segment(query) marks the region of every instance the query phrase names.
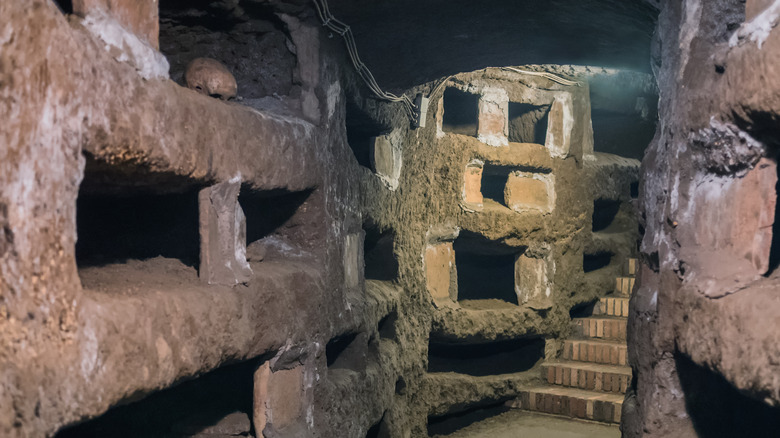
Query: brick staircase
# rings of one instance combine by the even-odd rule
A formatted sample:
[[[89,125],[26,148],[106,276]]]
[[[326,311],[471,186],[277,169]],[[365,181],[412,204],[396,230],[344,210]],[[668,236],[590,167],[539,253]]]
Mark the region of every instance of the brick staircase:
[[[617,278],[614,294],[600,299],[594,308],[591,316],[573,319],[573,338],[565,340],[562,356],[558,360],[546,362],[542,365],[542,378],[546,381],[545,385],[524,390],[511,406],[521,409],[609,423],[620,423],[623,398],[632,377],[632,370],[627,364],[626,330],[629,297],[634,284],[634,277],[637,263],[636,259],[628,259],[627,276]]]

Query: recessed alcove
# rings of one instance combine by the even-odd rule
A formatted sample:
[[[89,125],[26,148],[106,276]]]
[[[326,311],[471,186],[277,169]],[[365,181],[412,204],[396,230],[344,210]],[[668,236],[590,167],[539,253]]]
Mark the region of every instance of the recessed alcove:
[[[371,151],[373,139],[386,134],[391,131],[392,127],[380,123],[374,119],[367,113],[351,101],[347,101],[346,106],[346,117],[345,121],[346,125],[347,142],[355,157],[358,163],[365,168],[372,169]]]
[[[235,78],[241,103],[260,108],[269,106],[278,112],[286,112],[285,103],[300,94],[298,62],[287,26],[276,14],[273,8],[256,2],[243,2],[240,9],[205,0],[159,0],[159,51],[164,54],[170,65],[170,76],[173,81],[184,85],[184,73],[189,62],[198,57],[208,57],[221,62]]]
[[[124,263],[130,260],[142,260],[160,257],[177,259],[187,266],[197,266],[199,258],[198,203],[197,189],[188,189],[180,192],[168,193],[131,192],[119,194],[115,193],[91,194],[81,192],[77,200],[77,229],[76,258],[78,267],[99,266],[109,264]]]
[[[478,128],[478,115],[479,95],[462,91],[456,88],[449,87],[444,90],[443,103],[442,130],[445,132],[475,137],[477,136]]]
[[[494,305],[501,306],[518,305],[518,298],[516,290],[516,262],[519,256],[525,251],[524,247],[516,248],[492,241],[475,233],[464,232],[454,241],[455,262],[457,274],[457,300],[464,306],[468,307],[473,306]]]
[[[398,320],[398,314],[397,310],[393,310],[379,321],[377,329],[381,339],[388,339],[392,340],[396,338],[397,332],[396,333],[397,328],[396,327]]]
[[[550,105],[536,105],[527,103],[509,102],[509,121],[508,138],[509,142],[545,144],[547,134]]]
[[[481,187],[481,192],[483,199],[487,199],[506,207],[505,197],[504,194],[509,176],[513,169],[512,167],[485,163],[482,170]]]
[[[616,218],[621,208],[621,202],[617,200],[601,199],[594,200],[594,209],[592,217],[592,232],[602,232],[615,230],[613,229],[616,224]]]
[[[390,433],[389,428],[385,419],[386,414],[384,414],[380,420],[369,429],[366,435],[366,438],[392,438]]]
[[[326,346],[326,361],[329,371],[344,370],[359,372],[365,370],[368,343],[367,336],[363,333],[354,332],[335,337],[328,342]]]
[[[399,266],[394,251],[395,232],[391,229],[381,230],[374,222],[368,221],[362,226],[365,232],[364,246],[365,272],[365,278],[369,280],[392,281],[397,279]]]
[[[248,437],[252,430],[251,422],[253,405],[253,376],[255,368],[262,358],[223,367],[153,394],[134,402],[115,407],[97,418],[63,429],[54,436],[58,438],[135,438],[139,437],[154,438],[209,436],[219,430],[226,434]]]
[[[587,273],[599,270],[609,266],[613,258],[614,254],[610,252],[603,251],[599,252],[590,254],[587,253],[583,254],[583,272]]]
[[[469,344],[438,342],[434,340],[429,341],[428,356],[428,373],[456,373],[479,377],[525,372],[531,370],[544,359],[545,341],[541,338],[528,338],[511,340]]]

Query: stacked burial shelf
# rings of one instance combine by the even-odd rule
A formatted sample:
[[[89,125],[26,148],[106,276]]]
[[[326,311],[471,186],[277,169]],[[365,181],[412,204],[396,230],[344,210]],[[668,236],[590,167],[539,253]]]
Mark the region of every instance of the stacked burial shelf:
[[[315,155],[314,131],[308,122],[294,117],[272,115],[189,92],[170,81],[147,83],[134,75],[128,82],[129,89],[153,88],[159,97],[151,107],[147,101],[131,102],[118,114],[117,126],[136,126],[136,130],[109,130],[101,137],[105,141],[85,143],[86,166],[77,201],[77,268],[83,288],[79,302],[91,315],[90,328],[99,346],[110,342],[109,334],[133,341],[127,346],[97,350],[97,358],[104,370],[90,383],[101,387],[103,409],[131,395],[107,376],[123,375],[134,382],[133,393],[148,393],[171,385],[173,377],[197,376],[220,368],[224,357],[253,369],[257,361],[247,362],[268,352],[277,342],[277,333],[262,316],[271,314],[290,319],[303,317],[289,314],[298,301],[323,294],[311,293],[322,285],[322,269],[317,252],[323,232],[317,193],[309,189],[317,185],[316,173],[309,168],[315,160],[300,160]],[[203,257],[215,257],[203,248],[206,242],[213,246],[228,242],[241,268],[233,277],[209,277]],[[127,426],[112,421],[111,411],[98,419],[61,432],[65,435],[123,429]],[[208,115],[209,126],[187,123],[179,107]],[[178,399],[186,390],[134,403],[133,412],[146,412],[143,403]],[[134,125],[138,110],[159,115],[157,124]],[[244,126],[230,137],[214,136],[212,126]],[[176,358],[161,369],[157,359],[160,354]],[[209,381],[220,382],[226,378],[217,376],[198,385],[211,388]],[[251,388],[251,372],[238,386]],[[239,409],[251,413],[251,397]],[[277,170],[296,167],[302,171],[294,174]],[[138,437],[151,431],[134,429]],[[274,143],[257,140],[267,137],[277,139]],[[188,125],[185,131],[167,128]],[[224,391],[213,400],[222,400]]]
[[[504,411],[506,402],[518,396],[523,388],[539,382],[549,327],[543,318],[551,306],[548,277],[549,251],[543,244],[532,241],[520,243],[508,238],[512,235],[528,235],[555,207],[555,192],[552,159],[544,144],[549,121],[550,102],[534,105],[510,102],[507,107],[506,146],[485,145],[484,138],[492,138],[484,128],[483,95],[472,93],[461,88],[449,87],[443,93],[441,129],[445,134],[439,141],[466,144],[467,162],[463,171],[462,208],[465,212],[458,225],[459,231],[429,237],[425,253],[426,284],[437,308],[428,347],[427,385],[435,402],[429,409],[428,426],[429,435],[447,434],[468,424]]]

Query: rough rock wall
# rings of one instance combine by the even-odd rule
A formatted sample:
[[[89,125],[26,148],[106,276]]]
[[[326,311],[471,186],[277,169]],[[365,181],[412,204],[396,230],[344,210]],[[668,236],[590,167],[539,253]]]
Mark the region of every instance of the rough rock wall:
[[[395,382],[367,362],[369,342],[378,338],[375,309],[391,298],[367,301],[363,291],[356,168],[344,139],[343,100],[339,69],[340,44],[320,41],[319,30],[298,7],[282,15],[294,51],[298,94],[267,111],[207,97],[181,87],[167,77],[167,61],[150,46],[122,27],[122,18],[104,10],[82,10],[83,16],[66,16],[51,1],[11,1],[0,4],[0,116],[4,121],[0,134],[0,420],[0,436],[51,436],[61,428],[99,416],[117,404],[126,404],[237,361],[255,373],[242,384],[258,393],[254,403],[240,409],[270,434],[338,436],[360,436],[383,415],[382,401],[374,395],[393,393]],[[111,225],[111,216],[99,207],[114,204],[133,216],[152,218],[143,225],[157,227],[182,214],[197,224],[197,210],[171,209],[174,205],[190,206],[190,195],[209,185],[240,180],[248,235],[254,228],[259,248],[249,253],[254,279],[234,287],[206,285],[186,258],[120,256],[106,261],[106,254],[90,253],[89,264],[76,252],[76,240],[93,243],[81,249],[132,247],[127,235],[113,236],[87,224]],[[65,432],[79,436],[120,431],[131,436],[152,436],[139,421],[131,425],[102,423]],[[172,238],[166,230],[137,228],[132,231],[154,245]],[[354,348],[342,350],[332,340],[356,332]],[[159,217],[132,209],[160,207]],[[77,202],[91,213],[77,220]],[[176,247],[192,247],[192,241],[178,241]],[[289,53],[279,63],[289,70]]]
[[[697,1],[660,1],[661,12],[653,48],[653,63],[660,90],[659,130],[643,161],[640,195],[640,221],[646,230],[641,245],[642,267],[629,318],[629,357],[635,373],[635,401],[624,404],[624,432],[626,436],[767,436],[776,434],[780,391],[778,383],[778,329],[776,207],[777,162],[778,70],[780,2],[748,0]]]
[[[361,98],[347,114],[347,128],[356,157],[369,157],[362,167],[361,188],[364,222],[394,237],[393,254],[399,264],[395,280],[403,292],[398,300],[398,351],[403,353],[394,361],[406,389],[395,394],[385,419],[392,436],[426,436],[458,422],[458,418],[475,409],[491,407],[516,397],[524,388],[539,382],[541,359],[558,357],[561,339],[569,335],[570,311],[612,290],[622,262],[635,251],[637,235],[630,187],[637,177],[639,161],[592,151],[588,73],[583,69],[554,66],[524,67],[581,78],[581,87],[561,85],[545,78],[495,68],[456,75],[439,88],[440,81],[413,88],[406,93],[431,95],[425,128],[412,129],[401,108]],[[549,109],[540,143],[514,141],[511,123],[517,105],[530,111],[529,121],[544,108]],[[469,270],[473,254],[500,265],[505,256],[516,257],[514,266],[509,261],[508,295],[489,294],[492,284],[503,283],[501,270]],[[609,201],[608,226],[594,227],[594,208],[602,205],[595,200]],[[605,263],[589,273],[584,271],[589,256],[607,254]],[[368,288],[388,287],[389,281],[371,281]],[[475,276],[481,281],[478,294],[469,287]],[[358,141],[368,135],[378,136],[375,142]]]

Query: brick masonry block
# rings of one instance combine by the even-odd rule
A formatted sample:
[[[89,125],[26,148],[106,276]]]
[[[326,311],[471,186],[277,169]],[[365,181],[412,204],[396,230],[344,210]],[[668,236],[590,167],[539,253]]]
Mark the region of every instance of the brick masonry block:
[[[504,192],[505,204],[511,209],[518,212],[522,212],[535,211],[545,213],[551,212],[555,206],[555,192],[554,175],[518,171],[514,171],[509,174]]]
[[[452,242],[441,242],[443,243],[433,244],[426,247],[424,259],[427,285],[427,289],[434,299],[439,300],[455,300],[454,294],[455,292],[454,284],[455,254],[453,248]]]

